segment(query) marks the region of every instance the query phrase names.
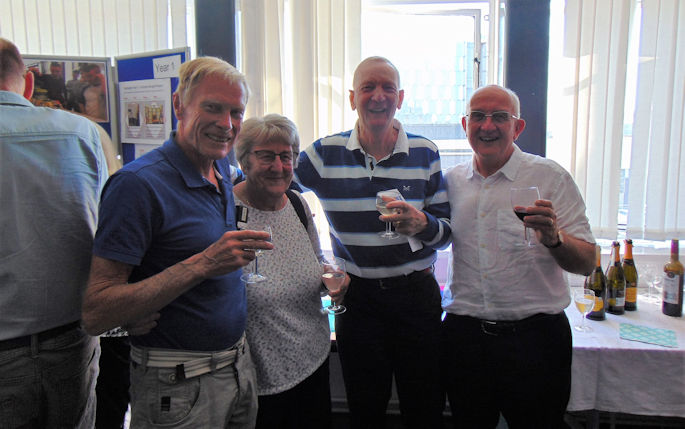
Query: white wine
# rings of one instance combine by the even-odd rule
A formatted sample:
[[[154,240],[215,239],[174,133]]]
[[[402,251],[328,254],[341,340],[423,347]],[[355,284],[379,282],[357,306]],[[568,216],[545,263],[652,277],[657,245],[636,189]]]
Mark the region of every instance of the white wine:
[[[379,212],[383,215],[390,215],[394,214],[394,210],[390,209],[387,208],[385,204],[381,205],[380,204],[376,204],[376,207]]]
[[[594,298],[588,295],[583,298],[576,298],[574,301],[577,308],[580,312],[584,315],[591,311],[591,310],[594,306]]]
[[[607,293],[607,281],[605,275],[602,270],[601,263],[601,247],[596,244],[595,249],[596,264],[594,270],[586,279],[585,288],[593,290],[595,294],[595,303],[592,311],[586,316],[590,319],[595,320],[605,320]]]
[[[613,261],[606,272],[608,296],[608,305],[607,312],[614,314],[623,314],[625,311],[625,288],[626,284],[624,274],[620,260],[620,244],[617,240],[612,243],[612,259]]]
[[[673,239],[671,243],[671,254],[670,261],[664,265],[663,289],[662,312],[669,316],[678,317],[682,316],[683,300],[683,289],[684,283],[683,279],[685,274],[683,265],[679,260],[679,240]]]
[[[322,280],[325,286],[329,291],[334,292],[341,288],[345,278],[345,274],[341,272],[327,272],[322,274]]]
[[[633,259],[632,250],[633,245],[632,240],[626,238],[625,243],[626,247],[623,261],[622,270],[623,268],[626,283],[625,302],[625,311],[633,311],[637,310],[638,280],[638,273]]]

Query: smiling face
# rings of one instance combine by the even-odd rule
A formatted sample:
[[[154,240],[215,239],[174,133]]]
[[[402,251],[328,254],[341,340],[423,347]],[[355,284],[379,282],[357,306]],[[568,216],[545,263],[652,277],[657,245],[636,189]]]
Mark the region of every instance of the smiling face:
[[[400,108],[403,100],[404,91],[399,89],[399,76],[396,69],[386,61],[379,59],[367,59],[360,64],[355,72],[353,85],[354,90],[350,92],[350,100],[352,109],[358,111],[360,131],[368,130],[372,132],[384,130],[391,126],[396,110]]]
[[[247,100],[246,91],[240,83],[232,83],[218,75],[207,75],[194,89],[193,93],[183,102],[179,94],[175,92],[173,100],[174,109],[178,122],[176,140],[189,158],[198,166],[210,164],[215,160],[221,159],[227,156],[241,127]]]
[[[276,200],[282,197],[290,185],[293,177],[293,163],[284,162],[278,155],[272,162],[268,162],[258,159],[254,152],[265,151],[269,151],[278,154],[286,152],[292,152],[292,148],[290,144],[281,140],[274,140],[267,142],[253,145],[252,151],[247,156],[245,164],[242,165],[246,178],[247,185],[258,194],[263,196],[268,199]]]
[[[481,122],[470,121],[467,115],[462,120],[462,124],[466,132],[467,137],[476,157],[477,167],[482,174],[490,175],[503,166],[509,159],[514,150],[513,142],[517,139],[525,127],[525,120],[512,118],[503,123],[493,122],[492,117],[487,117]],[[479,111],[489,115],[494,112],[501,111],[508,112],[512,115],[518,115],[511,95],[501,88],[496,86],[488,86],[476,91],[470,100],[469,111]]]

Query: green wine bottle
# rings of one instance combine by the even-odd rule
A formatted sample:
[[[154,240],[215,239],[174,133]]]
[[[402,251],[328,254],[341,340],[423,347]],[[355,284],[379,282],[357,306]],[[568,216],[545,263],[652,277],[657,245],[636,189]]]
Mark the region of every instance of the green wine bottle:
[[[601,247],[597,244],[595,247],[596,265],[595,269],[590,275],[586,277],[585,287],[594,291],[595,295],[595,303],[591,312],[586,317],[593,320],[605,320],[606,316],[605,317],[607,294],[607,283],[605,275],[602,270],[601,263]]]
[[[625,309],[625,289],[626,283],[620,259],[620,244],[617,240],[612,243],[612,261],[609,266],[606,273],[608,294],[608,306],[607,311],[610,313],[619,315],[624,313]]]
[[[625,311],[633,311],[637,310],[638,280],[638,273],[634,261],[632,253],[633,244],[631,239],[625,239],[625,245],[626,245],[622,268],[624,273],[626,285],[625,300]]]

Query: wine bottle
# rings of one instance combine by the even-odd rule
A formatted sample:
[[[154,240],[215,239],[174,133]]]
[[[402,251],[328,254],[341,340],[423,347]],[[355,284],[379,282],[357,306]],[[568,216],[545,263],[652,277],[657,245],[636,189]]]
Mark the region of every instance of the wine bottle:
[[[683,300],[683,287],[684,269],[683,265],[679,260],[679,240],[673,239],[671,243],[671,254],[670,261],[664,265],[663,289],[662,312],[669,316],[679,317],[682,316]]]
[[[623,314],[625,309],[625,286],[626,284],[624,275],[620,260],[620,244],[617,240],[612,243],[612,260],[606,272],[608,296],[608,305],[607,312],[614,314]]]
[[[605,316],[607,293],[607,283],[606,278],[601,266],[601,246],[595,245],[596,266],[594,270],[586,279],[585,287],[594,291],[595,295],[595,303],[591,312],[586,317],[593,320],[605,320]]]
[[[626,285],[625,300],[625,311],[633,311],[637,310],[638,280],[638,273],[634,261],[632,253],[633,244],[631,239],[625,239],[625,245],[626,245],[622,268],[624,273]]]

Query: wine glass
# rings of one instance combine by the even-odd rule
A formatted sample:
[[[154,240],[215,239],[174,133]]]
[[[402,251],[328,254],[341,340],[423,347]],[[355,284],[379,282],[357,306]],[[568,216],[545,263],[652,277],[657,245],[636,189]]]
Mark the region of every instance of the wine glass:
[[[389,215],[394,214],[393,210],[386,208],[387,203],[397,200],[401,201],[405,201],[401,193],[396,189],[379,191],[376,196],[376,209],[383,215]],[[388,239],[394,239],[400,236],[398,233],[392,231],[391,222],[386,222],[386,227],[385,231],[377,233],[380,237]]]
[[[592,327],[586,326],[585,321],[586,317],[592,310],[594,306],[595,302],[595,294],[593,290],[585,288],[583,288],[574,292],[573,298],[575,305],[578,310],[582,315],[581,324],[579,325],[575,325],[574,328],[575,329],[582,332],[587,332],[592,331]]]
[[[321,277],[324,285],[329,292],[337,292],[342,286],[346,277],[345,260],[339,257],[335,257],[330,261],[324,260],[321,264],[323,269]],[[331,300],[331,305],[325,308],[326,311],[331,314],[341,314],[347,310],[343,305],[337,304]]]
[[[534,187],[518,188],[510,188],[510,199],[512,207],[516,216],[522,221],[527,214],[526,207],[534,206],[536,200],[540,199],[539,191],[537,187],[533,186]],[[524,226],[524,240],[513,244],[518,247],[534,246],[535,245],[528,237],[528,228]]]
[[[648,284],[648,301],[659,304],[661,300],[661,293],[662,271],[661,267],[657,264],[649,263],[646,267],[644,275],[647,280]]]
[[[240,278],[247,283],[256,283],[261,282],[267,280],[266,276],[259,273],[258,270],[258,256],[266,249],[252,249],[255,253],[254,266],[254,270],[251,272],[244,272]],[[260,231],[268,232],[269,237],[263,241],[272,242],[272,228],[268,225],[263,225],[261,226],[252,228],[253,230]]]

